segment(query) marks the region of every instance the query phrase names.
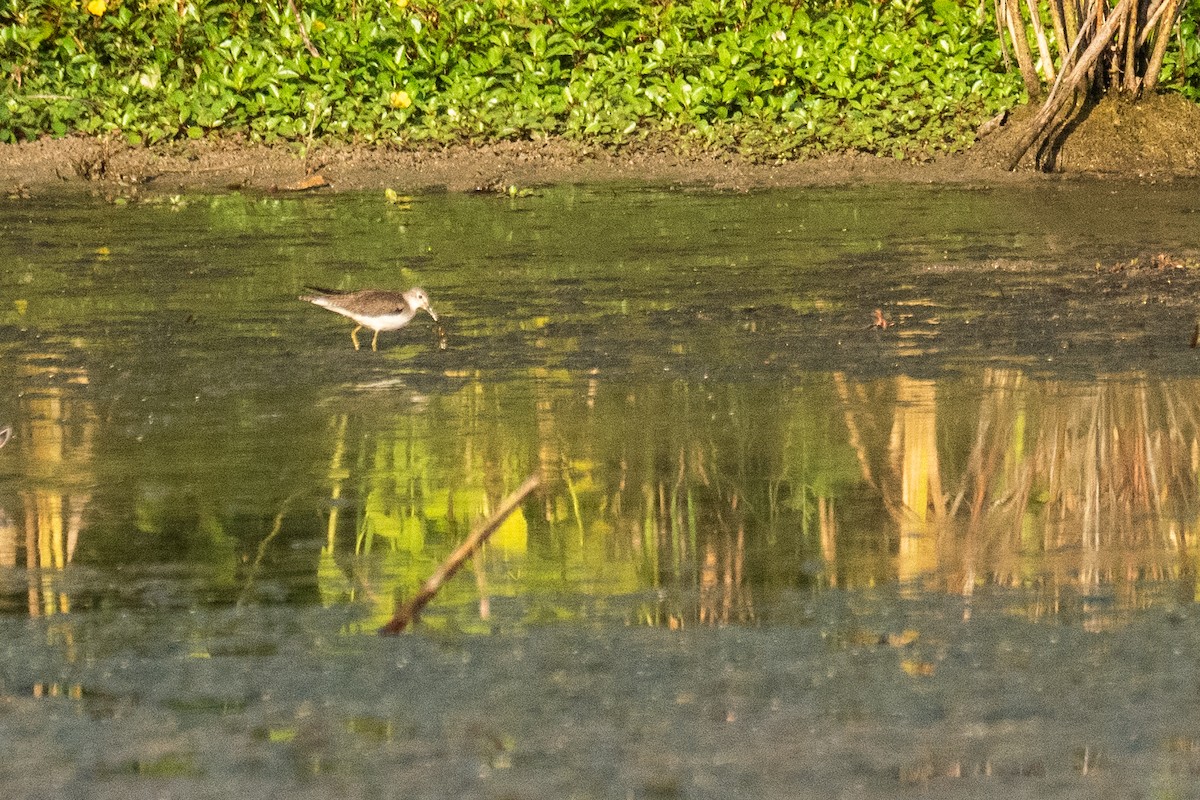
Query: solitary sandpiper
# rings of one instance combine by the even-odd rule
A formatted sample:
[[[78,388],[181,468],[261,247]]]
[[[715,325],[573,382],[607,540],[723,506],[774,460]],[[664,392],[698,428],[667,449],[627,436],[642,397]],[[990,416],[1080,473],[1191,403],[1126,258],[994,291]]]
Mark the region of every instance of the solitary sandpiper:
[[[354,291],[344,291],[305,287],[314,294],[301,296],[300,299],[328,309],[351,319],[357,323],[357,327],[352,331],[351,336],[356,351],[360,347],[356,333],[364,327],[373,329],[372,350],[376,351],[379,331],[400,329],[409,323],[420,309],[424,309],[436,322],[439,318],[432,308],[427,294],[421,288],[413,288],[403,292],[369,289]]]

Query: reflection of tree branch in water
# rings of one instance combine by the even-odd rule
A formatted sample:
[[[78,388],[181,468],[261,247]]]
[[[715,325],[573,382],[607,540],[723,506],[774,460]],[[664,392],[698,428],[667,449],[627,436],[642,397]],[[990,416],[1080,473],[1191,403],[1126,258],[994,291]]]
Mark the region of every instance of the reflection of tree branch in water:
[[[488,620],[490,616],[490,596],[484,559],[482,549],[476,549],[472,556],[473,566],[475,574],[477,590],[479,595],[479,615],[481,620]]]
[[[848,432],[849,443],[854,452],[859,463],[864,481],[870,486],[878,491],[879,487],[875,480],[869,458],[852,406],[848,383],[843,372],[834,372],[832,377],[838,396],[842,403],[845,422]]]
[[[246,603],[253,588],[254,582],[271,542],[276,538],[281,531],[283,522],[287,512],[293,502],[307,492],[307,489],[297,489],[287,496],[281,505],[274,519],[272,529],[260,543],[255,558],[248,571],[245,584],[237,602],[238,607]]]
[[[1033,482],[1033,462],[1027,458],[1015,462],[1016,454],[1022,453],[1025,409],[1020,392],[1024,383],[1023,374],[1012,370],[987,370],[984,379],[985,389],[979,405],[979,413],[972,447],[947,514],[951,518],[956,517],[964,500],[970,495],[967,535],[974,541],[986,520],[993,529],[1010,532],[1019,537],[1022,516],[1028,505]],[[991,500],[993,486],[1004,492],[1002,496]],[[1002,468],[1008,462],[1009,471],[1004,474]],[[1016,516],[1010,520],[1003,519],[1004,514]]]
[[[720,527],[722,552],[718,552],[717,542],[710,541],[705,547],[699,583],[698,621],[702,624],[727,624],[731,622],[750,622],[756,618],[751,587],[746,583],[744,574],[745,556],[745,527],[744,520],[739,523],[735,534],[731,538],[730,529],[722,523]],[[736,495],[731,503],[736,507]]]
[[[644,580],[656,588],[688,592],[681,608],[674,593],[661,596],[653,610],[642,610],[638,618],[648,624],[679,628],[689,624],[721,624],[755,619],[755,614],[745,568],[747,531],[745,494],[736,479],[724,477],[713,440],[671,439],[667,442],[649,441],[643,459],[631,465],[628,453],[621,458],[613,492],[608,494],[607,510],[615,519],[617,529],[629,530],[636,549],[641,555]],[[631,472],[640,476],[637,481],[627,480]]]
[[[577,487],[571,475],[571,469],[566,452],[566,443],[560,440],[560,455],[561,463],[560,468],[564,483],[571,501],[572,513],[575,518],[580,547],[582,546],[585,538],[585,529]]]
[[[946,516],[936,445],[935,387],[931,382],[897,377],[897,397],[887,406],[868,396],[862,384],[851,387],[843,373],[833,373],[833,382],[842,406],[849,443],[856,455],[864,482],[878,492],[886,510],[897,525],[902,527],[926,523],[931,513],[935,520]],[[875,420],[875,413],[890,416],[891,425],[887,437]],[[872,461],[872,453],[879,454],[877,467]],[[855,406],[864,406],[862,413]]]
[[[88,384],[88,372],[64,365],[61,354],[47,353],[24,360],[19,367],[20,377],[34,381],[34,386],[22,393],[20,404],[20,447],[23,466],[30,479],[19,492],[23,508],[28,607],[32,618],[70,612],[71,597],[59,587],[57,574],[72,562],[84,524],[84,512],[92,501],[91,487],[97,479],[92,466],[96,418],[91,401],[71,388]],[[18,546],[16,522],[12,518],[0,531],[3,540],[0,556],[7,566],[15,566]],[[13,435],[10,426],[0,429],[0,447]]]
[[[1041,381],[1029,386],[1023,373],[1015,370],[986,370],[972,430],[939,443],[954,464],[954,441],[969,443],[944,519],[939,519],[933,459],[943,458],[928,448],[930,428],[923,428],[920,407],[905,408],[904,378],[897,378],[896,409],[869,400],[880,392],[867,392],[835,375],[836,390],[846,411],[847,429],[865,481],[877,490],[890,515],[900,497],[907,506],[920,505],[921,494],[908,487],[897,495],[896,478],[910,483],[921,476],[920,461],[929,459],[930,517],[925,540],[937,540],[931,568],[948,589],[969,592],[977,579],[1007,585],[1028,580],[1032,557],[1047,584],[1106,585],[1123,581],[1130,593],[1141,579],[1191,574],[1189,542],[1196,528],[1200,442],[1196,402],[1187,394],[1194,389],[1160,382],[1152,387],[1143,377],[1105,378],[1093,384],[1065,381]],[[883,442],[872,417],[882,414],[896,419],[890,441]],[[903,519],[894,517],[902,532],[900,571],[905,570]],[[917,405],[932,408],[919,394],[907,393]],[[953,405],[938,409],[940,415],[952,414]]]
[[[1147,482],[1146,491],[1153,504],[1153,510],[1156,517],[1161,515],[1161,506],[1159,492],[1159,485],[1155,459],[1151,456],[1154,448],[1150,438],[1150,424],[1147,391],[1145,384],[1140,384],[1139,389],[1139,399],[1141,427],[1141,435],[1138,439],[1138,443],[1142,451],[1142,463],[1146,465],[1145,477]]]

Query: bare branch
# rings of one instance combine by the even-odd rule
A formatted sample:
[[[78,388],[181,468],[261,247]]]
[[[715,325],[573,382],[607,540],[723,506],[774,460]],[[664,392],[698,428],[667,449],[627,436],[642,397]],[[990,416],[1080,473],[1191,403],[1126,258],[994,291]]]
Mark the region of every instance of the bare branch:
[[[503,500],[500,506],[488,520],[472,532],[424,583],[416,595],[397,610],[392,619],[378,631],[383,635],[396,635],[411,623],[436,594],[444,583],[454,575],[465,561],[497,530],[504,521],[541,482],[537,473],[531,476],[515,491]]]
[[[1162,19],[1158,21],[1159,25],[1154,44],[1153,50],[1146,69],[1144,86],[1146,90],[1156,89],[1161,71],[1167,45],[1181,10],[1181,4],[1176,0],[1166,0],[1158,10],[1166,9]],[[1148,22],[1147,29],[1150,27]]]
[[[305,44],[307,51],[315,58],[319,58],[320,54],[311,41],[309,37],[299,10],[296,4],[295,0],[288,0],[288,5],[292,13],[296,20],[301,37]]]

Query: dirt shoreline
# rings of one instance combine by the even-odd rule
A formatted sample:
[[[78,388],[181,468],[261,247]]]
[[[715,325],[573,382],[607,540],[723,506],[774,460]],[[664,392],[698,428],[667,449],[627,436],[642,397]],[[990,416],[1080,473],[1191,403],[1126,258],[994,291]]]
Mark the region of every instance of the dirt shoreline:
[[[1029,156],[1014,173],[1002,165],[1031,110],[1028,106],[1013,111],[1007,124],[966,151],[918,163],[854,153],[767,164],[737,154],[683,153],[675,149],[643,145],[615,151],[559,140],[507,142],[487,145],[405,150],[387,146],[315,145],[305,155],[298,145],[267,145],[228,140],[186,142],[154,147],[134,147],[78,136],[0,146],[0,191],[19,197],[58,191],[89,190],[115,193],[249,190],[254,191],[359,191],[393,189],[399,192],[446,191],[497,191],[559,184],[608,183],[690,187],[734,191],[769,188],[890,183],[971,184],[1006,184],[1089,176],[1142,180],[1200,178],[1200,107],[1175,94],[1150,96],[1135,104],[1117,100],[1103,101],[1074,123],[1057,153],[1057,170],[1051,174],[1035,170]]]

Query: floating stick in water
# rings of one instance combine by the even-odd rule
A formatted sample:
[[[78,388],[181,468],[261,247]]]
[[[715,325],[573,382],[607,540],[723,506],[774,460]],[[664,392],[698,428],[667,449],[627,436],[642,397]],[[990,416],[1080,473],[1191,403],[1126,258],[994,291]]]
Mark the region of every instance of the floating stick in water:
[[[439,590],[443,583],[454,575],[466,559],[470,557],[540,483],[539,475],[533,474],[520,487],[506,498],[492,516],[470,534],[424,583],[416,595],[400,607],[390,621],[379,629],[381,635],[396,635],[414,620]]]

